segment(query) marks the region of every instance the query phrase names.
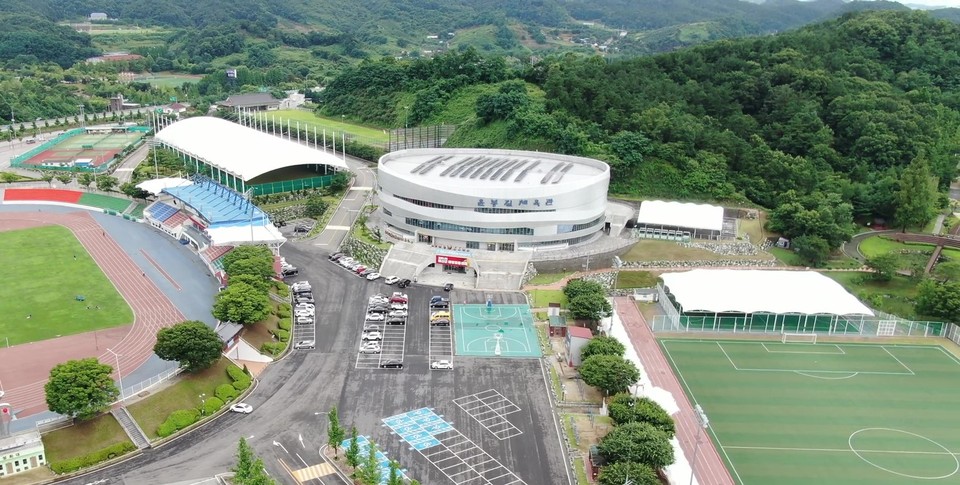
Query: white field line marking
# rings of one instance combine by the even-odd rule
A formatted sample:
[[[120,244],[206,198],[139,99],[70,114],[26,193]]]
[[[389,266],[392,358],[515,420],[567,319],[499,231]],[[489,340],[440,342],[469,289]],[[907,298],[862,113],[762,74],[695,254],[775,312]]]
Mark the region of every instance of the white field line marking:
[[[736,370],[740,370],[732,360],[725,350],[724,348],[718,340],[717,345],[726,357],[730,363],[732,367]]]
[[[854,451],[849,448],[844,449],[826,448],[802,448],[780,447],[741,446],[740,446],[728,446],[725,448],[747,450],[772,451],[807,452],[828,452],[853,453]],[[960,453],[955,452],[933,451],[917,451],[895,450],[865,450],[857,449],[856,452],[861,453],[892,454],[921,455],[931,455],[954,456],[960,455]]]
[[[765,343],[760,343],[768,353],[777,354],[811,354],[834,355],[845,355],[846,353],[838,345],[834,344],[832,345],[840,351],[838,352],[834,352],[804,351],[772,350],[767,347]],[[829,346],[830,344],[826,344]]]
[[[908,371],[911,375],[915,375],[915,373],[899,359],[890,352],[885,346],[881,346],[882,349],[895,360]]]

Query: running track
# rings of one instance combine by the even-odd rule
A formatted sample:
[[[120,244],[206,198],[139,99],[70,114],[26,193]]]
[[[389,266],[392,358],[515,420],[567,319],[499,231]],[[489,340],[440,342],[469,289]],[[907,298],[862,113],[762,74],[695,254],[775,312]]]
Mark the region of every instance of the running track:
[[[0,212],[0,228],[11,229],[50,224],[59,225],[70,229],[130,306],[134,314],[134,321],[127,334],[118,340],[109,338],[109,330],[100,331],[100,349],[108,346],[120,355],[120,369],[128,375],[152,356],[157,330],[185,320],[184,316],[127,255],[122,249],[87,212],[66,213],[37,212]],[[9,358],[29,361],[28,371],[17,374],[15,387],[6,387],[5,401],[10,402],[15,409],[29,415],[46,409],[44,386],[52,366],[72,358],[96,355],[91,339],[68,336],[0,350],[0,362]],[[112,367],[116,367],[116,357],[105,351],[96,356],[100,361]],[[68,350],[63,348],[63,341],[84,343]]]
[[[688,461],[692,460],[694,453],[699,424],[692,406],[660,348],[651,330],[631,298],[618,296],[614,301],[615,309],[624,325],[634,347],[637,351],[652,384],[671,392],[681,410],[674,416],[676,427],[676,435]],[[712,440],[704,434],[695,466],[697,482],[701,485],[727,485],[735,483],[718,453]]]

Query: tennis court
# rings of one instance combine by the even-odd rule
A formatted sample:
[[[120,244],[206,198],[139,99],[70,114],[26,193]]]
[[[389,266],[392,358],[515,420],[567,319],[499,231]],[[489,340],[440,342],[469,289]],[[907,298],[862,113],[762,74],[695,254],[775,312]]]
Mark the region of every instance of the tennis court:
[[[142,137],[143,133],[135,132],[91,134],[87,133],[75,135],[55,142],[51,142],[41,150],[20,163],[25,165],[69,168],[77,160],[89,160],[89,166],[96,167],[109,163],[119,153]]]
[[[661,339],[660,344],[692,402],[701,405],[709,419],[709,433],[735,479],[742,484],[870,483],[875,484],[960,483],[960,437],[952,425],[960,390],[955,384],[960,376],[960,360],[938,345],[891,345],[840,343],[790,343],[759,341]]]
[[[542,356],[534,325],[533,316],[528,305],[508,304],[494,304],[490,305],[464,304],[462,305],[453,305],[453,320],[457,355],[475,356],[536,358]]]

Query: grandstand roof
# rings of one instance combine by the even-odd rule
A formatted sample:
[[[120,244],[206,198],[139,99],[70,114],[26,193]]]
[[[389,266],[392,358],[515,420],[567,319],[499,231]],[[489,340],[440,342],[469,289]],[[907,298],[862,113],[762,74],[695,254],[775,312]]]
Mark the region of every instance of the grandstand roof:
[[[206,232],[214,244],[218,246],[226,245],[255,244],[285,242],[286,240],[278,230],[269,223],[261,225],[254,224],[250,225],[224,226],[212,226],[207,228]]]
[[[697,269],[689,271],[661,275],[665,285],[685,312],[735,313],[826,314],[845,315],[858,314],[873,315],[872,311],[834,280],[815,271],[732,270]]]
[[[670,201],[651,200],[653,201],[642,201],[637,220],[638,224],[657,225],[676,227],[681,227],[721,231],[723,227],[723,208],[718,206]]]
[[[225,120],[206,116],[189,118],[176,122],[158,132],[156,138],[163,143],[248,181],[260,175],[279,169],[292,166],[311,164],[321,164],[346,169],[347,167],[343,160],[332,154],[321,151]]]
[[[190,185],[194,183],[187,179],[172,177],[174,178],[163,178],[148,180],[137,184],[136,187],[147,192],[149,192],[155,195],[159,195],[163,189],[170,187],[176,187]]]
[[[224,186],[202,177],[195,177],[194,184],[186,186],[168,187],[162,190],[191,207],[211,224],[211,226],[218,225],[228,226],[233,225],[241,225],[245,226],[251,223],[261,223],[265,221],[269,224],[267,215],[240,194]]]

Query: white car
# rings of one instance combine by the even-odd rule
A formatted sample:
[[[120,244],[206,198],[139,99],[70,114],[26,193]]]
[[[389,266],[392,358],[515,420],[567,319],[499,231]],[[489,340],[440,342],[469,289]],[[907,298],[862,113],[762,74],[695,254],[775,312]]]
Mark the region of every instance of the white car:
[[[375,342],[366,342],[359,348],[359,353],[370,354],[377,354],[381,353],[381,348],[379,344]]]
[[[362,335],[362,339],[368,341],[382,340],[382,334],[378,331],[368,331]]]
[[[453,368],[452,362],[448,360],[439,360],[431,363],[430,366],[431,369],[440,369],[444,370]]]
[[[296,343],[294,347],[296,349],[314,349],[315,347],[315,340],[304,340]]]
[[[391,317],[406,317],[408,316],[408,312],[404,310],[394,310],[389,313],[390,318]]]
[[[379,331],[380,329],[379,325],[373,324],[365,324],[363,328],[364,333],[365,332],[372,331]]]
[[[384,283],[391,285],[397,283],[400,279],[399,277],[395,276],[390,276],[385,278]]]
[[[295,310],[308,310],[312,311],[315,309],[315,305],[310,303],[298,303],[295,307],[294,306]]]
[[[392,303],[389,307],[393,310],[408,310],[408,305],[405,303]]]
[[[248,414],[252,412],[253,408],[250,404],[242,403],[237,403],[230,406],[230,411],[244,414]]]
[[[366,322],[367,321],[383,321],[385,318],[384,314],[380,313],[368,313],[365,317]]]
[[[315,316],[314,312],[296,312],[295,315],[298,318],[308,318],[312,319],[316,317]]]
[[[372,306],[377,305],[384,305],[389,303],[389,300],[386,298],[371,298],[368,302],[368,304]]]
[[[376,272],[374,272],[367,275],[366,274],[366,279],[370,281],[373,281],[378,279],[381,278],[381,274]]]

